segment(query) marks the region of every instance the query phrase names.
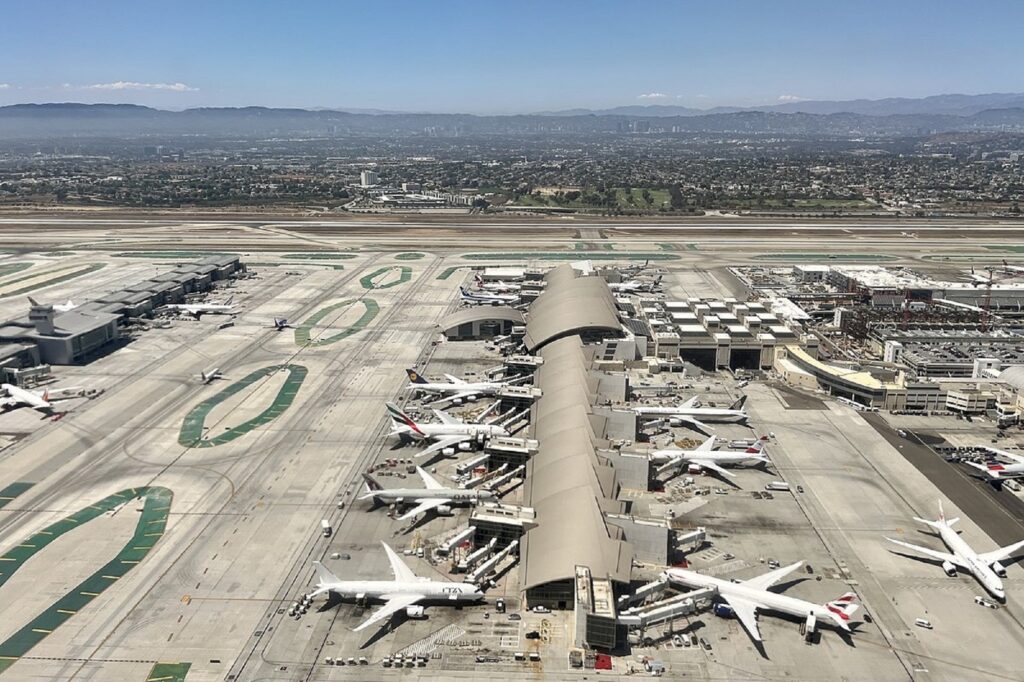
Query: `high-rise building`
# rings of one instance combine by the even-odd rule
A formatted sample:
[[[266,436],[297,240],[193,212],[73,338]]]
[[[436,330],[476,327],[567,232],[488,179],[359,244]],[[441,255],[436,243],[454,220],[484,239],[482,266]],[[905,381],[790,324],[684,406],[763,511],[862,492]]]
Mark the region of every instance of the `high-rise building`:
[[[369,170],[365,170],[361,172],[361,187],[371,187],[377,185],[379,180],[379,176],[377,172]]]

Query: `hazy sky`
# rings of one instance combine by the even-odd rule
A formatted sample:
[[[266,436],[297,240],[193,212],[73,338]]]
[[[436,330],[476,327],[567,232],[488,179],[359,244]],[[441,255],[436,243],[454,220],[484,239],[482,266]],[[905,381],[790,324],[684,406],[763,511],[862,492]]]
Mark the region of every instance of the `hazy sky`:
[[[34,0],[5,3],[0,26],[0,104],[52,101],[129,102],[169,108],[246,105],[374,108],[411,111],[514,113],[553,109],[663,103],[697,106],[769,104],[793,98],[826,99],[1024,91],[1024,1],[861,0],[845,2],[825,0],[581,1],[570,0],[342,2],[278,2],[212,0],[59,2]]]

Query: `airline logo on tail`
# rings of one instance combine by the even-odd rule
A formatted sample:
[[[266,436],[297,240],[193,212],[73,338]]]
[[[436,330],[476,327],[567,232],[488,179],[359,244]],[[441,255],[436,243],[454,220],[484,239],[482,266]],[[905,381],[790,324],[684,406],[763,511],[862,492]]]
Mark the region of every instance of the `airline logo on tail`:
[[[855,593],[849,592],[836,599],[825,604],[825,608],[837,618],[844,625],[849,622],[852,616],[859,608],[859,604],[855,603],[857,598]]]
[[[763,450],[763,440],[758,440],[756,443],[746,449],[745,453],[756,454],[761,454]]]
[[[424,384],[429,383],[421,377],[415,369],[409,368],[406,370],[408,378],[411,383],[418,384]]]
[[[389,402],[386,407],[393,422],[409,428],[410,429],[421,436],[426,436],[418,426],[415,421],[394,404]]]
[[[744,395],[737,400],[730,408],[732,410],[742,410],[747,399],[747,396]]]

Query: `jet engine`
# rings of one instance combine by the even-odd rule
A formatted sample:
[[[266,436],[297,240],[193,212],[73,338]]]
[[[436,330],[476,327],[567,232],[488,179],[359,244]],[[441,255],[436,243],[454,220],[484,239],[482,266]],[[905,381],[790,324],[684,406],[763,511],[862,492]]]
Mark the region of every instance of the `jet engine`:
[[[941,565],[945,573],[950,577],[955,577],[957,574],[957,570],[956,566],[952,563],[948,561],[943,561]]]
[[[668,420],[668,424],[673,427],[679,427],[684,425],[684,423],[681,419],[670,418]]]
[[[468,401],[474,401],[478,398],[475,394],[471,394],[466,396],[461,400]]]
[[[425,618],[425,610],[423,606],[417,605],[413,605],[406,607],[406,614],[409,618],[416,619],[421,619]]]
[[[998,562],[993,562],[991,565],[992,570],[1000,577],[1003,578],[1007,577],[1006,569],[1003,565]]]
[[[689,474],[698,474],[702,472],[702,467],[697,464],[689,464],[687,470]]]
[[[436,513],[439,515],[449,516],[453,514],[451,505],[441,505],[436,508]]]
[[[441,450],[443,456],[450,457],[454,455],[456,451],[454,447],[446,447]]]
[[[460,442],[458,445],[458,449],[461,451],[468,451],[472,449],[472,444],[469,442]]]

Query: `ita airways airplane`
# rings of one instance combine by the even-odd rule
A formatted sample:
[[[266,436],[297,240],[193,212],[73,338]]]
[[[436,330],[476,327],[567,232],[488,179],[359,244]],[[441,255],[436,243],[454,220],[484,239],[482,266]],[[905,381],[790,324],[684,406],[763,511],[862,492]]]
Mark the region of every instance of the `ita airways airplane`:
[[[671,426],[691,426],[700,429],[712,429],[707,423],[746,423],[749,417],[744,408],[746,396],[742,396],[728,408],[718,408],[702,407],[697,396],[677,406],[649,406],[641,405],[631,408],[639,417],[665,419]]]
[[[440,423],[421,424],[416,422],[397,406],[392,403],[385,403],[392,421],[392,433],[411,440],[432,441],[430,446],[413,456],[420,458],[439,451],[448,456],[454,455],[456,449],[466,451],[481,445],[492,438],[509,436],[508,431],[504,427],[494,424],[467,423],[440,410],[432,410]]]
[[[1024,478],[1024,456],[989,447],[982,448],[991,454],[1010,461],[1010,463],[984,463],[964,462],[970,466],[982,472],[983,477],[993,483],[1000,483],[1006,480],[1020,478]]]
[[[471,401],[481,396],[492,396],[506,386],[524,382],[530,380],[529,376],[509,381],[497,381],[467,382],[449,374],[445,374],[446,382],[428,382],[414,369],[410,368],[406,370],[410,383],[406,389],[446,396],[446,400],[459,401]]]
[[[409,618],[425,618],[424,609],[429,605],[460,606],[466,603],[483,601],[484,596],[478,587],[470,583],[458,582],[436,581],[417,576],[403,561],[391,547],[381,542],[390,563],[393,580],[341,580],[319,562],[312,562],[317,578],[316,588],[308,597],[312,598],[318,595],[331,592],[348,599],[383,601],[383,605],[352,630],[357,632],[404,610]]]
[[[704,470],[710,470],[720,475],[735,478],[735,474],[722,467],[750,463],[771,464],[763,452],[763,441],[759,441],[745,450],[713,450],[717,439],[714,434],[693,450],[685,450],[675,448],[656,450],[648,456],[652,462],[660,465],[657,471],[657,475],[669,471],[677,471],[687,466],[689,473],[699,473]]]
[[[460,297],[463,302],[473,305],[511,305],[519,302],[520,296],[516,294],[506,294],[467,290],[465,287],[460,287]]]
[[[756,617],[758,611],[773,612],[806,619],[807,631],[813,632],[819,622],[850,632],[851,617],[859,607],[854,593],[847,593],[825,604],[819,604],[771,591],[768,589],[798,569],[804,562],[800,561],[747,580],[735,582],[705,575],[689,570],[676,568],[668,569],[666,576],[670,582],[693,589],[711,589],[716,591],[715,600],[726,603],[730,612],[736,616],[750,637],[757,642],[762,642]]]
[[[907,549],[932,561],[938,562],[949,577],[955,577],[959,568],[972,574],[976,579],[992,596],[1001,601],[1005,601],[1005,592],[1001,578],[1006,576],[1006,569],[1001,562],[1007,560],[1016,552],[1024,547],[1024,540],[986,553],[978,554],[965,542],[953,528],[958,518],[946,519],[940,501],[939,506],[939,520],[931,521],[915,517],[913,518],[935,530],[949,552],[943,552],[885,537],[888,541]]]
[[[485,281],[478,272],[474,277],[475,286],[479,290],[488,292],[507,293],[518,293],[521,289],[520,283],[499,281]]]
[[[204,303],[168,304],[164,307],[170,310],[186,313],[198,319],[205,314],[216,315],[228,315],[234,313],[233,297],[229,297],[224,303]]]
[[[474,505],[494,498],[494,492],[482,489],[458,489],[445,487],[420,467],[415,467],[424,484],[425,488],[398,488],[390,489],[384,488],[371,474],[363,473],[366,488],[365,493],[358,499],[372,499],[375,503],[392,504],[410,504],[414,506],[397,519],[405,520],[429,511],[435,511],[440,514],[450,513],[452,505],[461,504],[469,504]]]
[[[49,414],[53,409],[52,401],[77,397],[82,393],[79,388],[49,389],[42,391],[32,391],[10,384],[0,384],[0,409],[7,410],[23,406],[27,406]]]

